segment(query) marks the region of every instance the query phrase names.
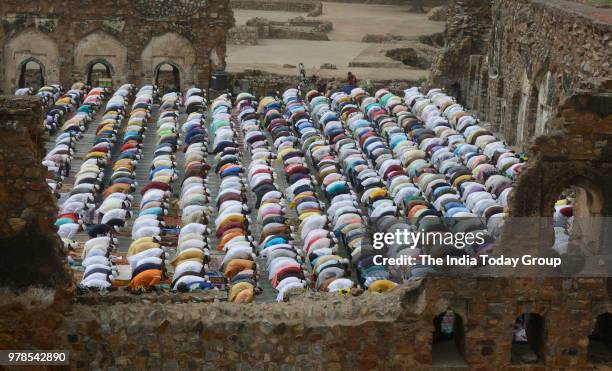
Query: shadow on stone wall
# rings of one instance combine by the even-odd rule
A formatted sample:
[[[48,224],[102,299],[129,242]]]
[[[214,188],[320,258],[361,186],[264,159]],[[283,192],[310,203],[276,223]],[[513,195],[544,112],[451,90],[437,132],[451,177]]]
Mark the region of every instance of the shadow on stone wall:
[[[0,205],[0,242],[2,259],[5,263],[0,271],[0,285],[17,287],[36,286],[55,287],[71,280],[66,266],[59,239],[53,227],[53,223],[57,209],[56,202],[45,180],[45,171],[41,163],[44,153],[44,146],[47,136],[41,123],[42,117],[40,102],[37,98],[0,97]]]

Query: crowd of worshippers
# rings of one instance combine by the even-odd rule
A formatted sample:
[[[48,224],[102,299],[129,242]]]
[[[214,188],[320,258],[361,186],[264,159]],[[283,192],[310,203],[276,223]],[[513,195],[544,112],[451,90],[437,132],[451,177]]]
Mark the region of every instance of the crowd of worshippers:
[[[132,242],[127,253],[127,258],[132,270],[130,289],[137,289],[149,287],[159,284],[164,276],[166,268],[166,256],[160,244],[163,236],[164,218],[168,213],[168,206],[171,193],[171,183],[178,178],[174,156],[177,146],[178,98],[176,94],[162,96],[159,110],[160,114],[157,123],[155,156],[150,166],[148,177],[148,183],[141,188],[141,196],[138,208],[138,214],[132,225],[131,234]],[[137,94],[133,105],[142,104],[146,114],[142,116],[130,116],[128,123],[128,130],[134,133],[133,139],[142,144],[144,132],[149,125],[151,106],[155,99],[156,90],[151,89],[141,90]]]
[[[74,155],[74,151],[77,141],[82,138],[85,128],[92,120],[108,91],[101,88],[88,91],[83,83],[75,83],[67,93],[60,85],[43,86],[36,95],[40,98],[46,113],[43,125],[51,132],[55,132],[58,128],[62,131],[55,139],[55,146],[47,152],[42,164],[47,168],[46,182],[56,197],[60,197],[59,191],[62,186],[64,178],[70,173],[70,164]],[[21,88],[16,91],[16,95],[33,95],[32,89]]]
[[[83,84],[75,84],[67,94],[71,96],[70,100],[59,98],[63,103],[72,116],[61,125],[61,133],[56,136],[53,148],[49,150],[43,159],[42,164],[47,168],[46,181],[53,193],[60,199],[60,190],[63,185],[63,180],[70,174],[70,164],[73,158],[77,142],[81,139],[86,128],[92,120],[93,116],[100,108],[108,92],[104,88],[93,89],[86,93]],[[82,218],[89,214],[95,208],[93,192],[79,192],[86,188],[94,189],[92,182],[98,183],[101,176],[100,172],[89,171],[83,166],[75,178],[75,189],[66,197],[60,200],[61,205],[56,225],[65,248],[74,248],[76,245],[74,237],[78,231],[82,230],[86,221]],[[91,164],[89,162],[82,165]]]
[[[389,189],[396,176],[398,179],[392,195],[408,225],[395,225],[393,220],[382,218],[377,221],[377,230],[392,230],[408,228],[426,232],[436,231],[465,232],[487,231],[489,236],[484,243],[476,243],[460,249],[442,244],[423,245],[416,249],[404,249],[400,246],[390,246],[390,256],[426,254],[436,257],[467,254],[475,256],[490,253],[493,239],[497,236],[505,217],[513,179],[524,164],[519,155],[498,139],[450,97],[439,89],[433,89],[423,95],[417,87],[405,90],[403,99],[383,89],[376,92],[375,97],[369,97],[367,93],[353,90],[351,95],[373,128],[369,129],[359,116],[348,117],[348,124],[355,133],[363,132],[366,138],[371,131],[384,138],[389,148],[382,153],[392,161],[390,167],[398,166],[399,175],[389,174]],[[414,265],[401,274],[405,280],[436,271],[435,267]]]
[[[83,245],[81,266],[85,269],[81,284],[88,287],[107,288],[111,286],[111,280],[117,273],[113,271],[110,253],[118,241],[109,233],[125,225],[124,218],[129,216],[128,208],[131,198],[125,192],[109,192],[110,186],[102,193],[105,168],[109,164],[111,151],[117,140],[118,131],[125,114],[127,103],[134,91],[134,87],[130,85],[123,85],[108,100],[101,122],[96,129],[96,135],[93,145],[85,156],[84,160],[74,178],[74,186],[65,200],[60,200],[60,212],[55,223],[66,247],[70,249],[76,248],[75,235],[86,226],[93,226],[89,233],[92,238]],[[79,109],[89,106],[86,112],[93,115],[108,97],[108,91],[102,88],[93,88],[88,94],[83,105]],[[64,124],[63,131],[57,138],[78,138],[91,120],[81,125],[67,125],[75,118],[73,117]],[[104,200],[97,209],[96,203],[103,194]],[[122,178],[114,177],[111,182],[118,184]],[[126,184],[124,188],[133,190],[134,184]],[[113,165],[118,171],[121,163]],[[95,226],[96,218],[99,224]],[[136,151],[134,157],[138,156]]]
[[[258,210],[257,221],[261,227],[258,243],[258,252],[260,256],[264,257],[269,280],[273,288],[277,290],[277,300],[282,301],[286,292],[292,288],[304,288],[306,284],[305,276],[299,261],[299,253],[292,242],[290,221],[288,220],[286,198],[277,182],[281,174],[275,169],[273,161],[278,158],[277,152],[287,144],[279,135],[287,126],[283,128],[270,112],[275,109],[276,117],[280,117],[278,111],[281,107],[281,103],[272,98],[268,97],[261,100],[258,105],[254,95],[242,94],[237,97],[237,104],[241,113],[239,117],[242,127],[245,132],[245,139],[252,154],[252,160],[248,170],[248,178],[250,187],[256,199],[255,206]],[[290,180],[285,169],[284,174]],[[270,134],[271,138],[266,135],[266,131]],[[277,128],[272,130],[271,125]]]
[[[178,236],[174,257],[169,262],[174,271],[172,289],[183,291],[191,290],[197,287],[206,287],[206,283],[201,273],[209,258],[208,244],[205,238],[207,217],[205,205],[208,201],[208,192],[205,187],[204,179],[208,169],[205,163],[206,149],[202,142],[205,135],[203,114],[204,102],[203,92],[199,89],[191,89],[187,91],[185,103],[189,117],[183,126],[179,127],[179,109],[183,104],[181,95],[175,92],[165,94],[161,99],[156,135],[156,146],[148,177],[148,183],[140,189],[141,197],[138,216],[132,226],[132,243],[129,248],[127,257],[133,271],[130,285],[132,289],[150,288],[169,276],[166,270],[166,258],[163,247],[174,245],[171,240],[165,241],[164,236],[169,230],[163,221],[170,207],[174,183],[179,177],[176,159],[176,153],[180,144],[179,137],[181,131],[186,134],[187,160],[179,203],[183,217],[183,225]]]
[[[341,256],[338,247],[337,239],[334,235],[328,219],[332,217],[333,207],[328,208],[326,216],[325,204],[321,201],[327,197],[331,199],[330,191],[326,187],[337,174],[337,167],[333,164],[334,159],[320,129],[315,124],[306,102],[302,102],[296,89],[288,89],[283,96],[285,114],[293,130],[293,135],[288,135],[284,141],[294,143],[294,149],[287,145],[279,154],[284,164],[290,187],[286,190],[290,208],[295,209],[299,219],[296,237],[310,272],[310,286],[319,291],[344,292],[354,287],[353,281],[349,277],[348,259]],[[308,163],[317,170],[316,177],[311,177]]]
[[[282,101],[272,97],[264,97],[259,104],[259,110],[263,116],[263,123],[272,140],[276,153],[275,158],[282,167],[282,173],[288,186],[282,196],[293,216],[289,223],[295,227],[293,233],[273,236],[264,236],[268,239],[260,249],[260,253],[267,257],[268,272],[273,286],[278,292],[277,300],[282,300],[289,289],[309,287],[319,290],[327,290],[331,282],[337,280],[331,291],[352,288],[352,281],[347,279],[346,261],[332,252],[335,244],[329,230],[324,228],[325,221],[324,206],[317,193],[316,181],[312,175],[306,157],[306,146],[313,141],[305,141],[313,135],[307,134],[313,127],[305,105],[301,100],[296,89],[290,89],[283,93]],[[308,256],[308,250],[314,243],[322,256],[324,249],[329,257],[325,272],[316,269],[314,255]],[[301,125],[297,125],[298,112],[302,112],[304,120]],[[328,283],[325,278],[331,278]]]
[[[258,277],[257,266],[255,259],[254,246],[247,200],[248,187],[244,178],[244,149],[238,144],[243,135],[242,129],[232,116],[232,103],[225,94],[214,100],[211,107],[212,113],[212,120],[210,128],[210,134],[212,141],[212,151],[215,155],[215,170],[220,182],[215,204],[217,215],[214,221],[214,230],[215,236],[219,241],[215,249],[224,254],[220,268],[229,285],[228,299],[230,302],[245,303],[253,301],[254,295],[260,291],[257,281]],[[238,113],[238,120],[244,119],[244,110]]]
[[[172,279],[172,288],[181,292],[213,288],[215,286],[205,274],[204,268],[210,258],[210,231],[207,226],[210,218],[210,191],[207,185],[206,179],[210,166],[205,162],[208,154],[208,136],[206,128],[206,118],[204,114],[206,103],[204,91],[198,88],[191,88],[186,92],[185,111],[189,116],[181,127],[180,131],[183,136],[183,140],[185,157],[179,203],[182,227],[179,234],[175,259],[171,262],[174,272]]]
[[[331,94],[331,101],[316,91],[309,92],[306,97],[319,128],[323,130],[327,141],[319,142],[320,148],[311,154],[311,161],[322,178],[320,183],[330,203],[327,223],[334,223],[334,233],[346,250],[356,273],[358,285],[371,291],[385,291],[393,287],[395,283],[435,271],[433,267],[412,266],[403,272],[389,272],[389,268],[374,264],[373,257],[380,253],[368,248],[371,244],[368,224],[378,231],[391,231],[397,229],[462,232],[475,231],[487,231],[494,236],[502,223],[513,178],[523,164],[520,157],[485,129],[449,97],[439,90],[433,90],[424,96],[415,88],[406,90],[404,100],[385,90],[379,90],[373,97],[357,87],[349,94],[338,92]],[[483,242],[460,249],[451,246],[420,246],[416,249],[391,246],[387,254],[393,257],[426,253],[431,255],[460,254],[478,255],[490,251],[492,237]]]
[[[36,93],[32,88],[20,88],[15,91],[15,96],[35,96],[40,99],[44,113],[44,118],[43,125],[50,134],[55,134],[60,128],[66,120],[67,115],[73,112],[78,107],[83,109],[78,113],[92,113],[88,110],[88,105],[79,107],[86,91],[87,87],[82,83],[75,83],[69,91],[65,92],[63,87],[59,84],[53,84],[41,87]]]
[[[100,123],[96,129],[96,138],[93,146],[86,156],[87,160],[92,159],[103,160],[99,170],[103,178],[107,167],[109,167],[110,179],[95,196],[100,202],[87,231],[90,238],[85,244],[85,248],[82,253],[82,267],[86,268],[80,285],[89,288],[102,289],[109,288],[116,273],[113,269],[104,279],[100,273],[91,279],[87,272],[91,270],[107,273],[113,265],[111,253],[115,251],[118,243],[117,238],[113,237],[115,233],[125,230],[127,222],[131,217],[130,208],[134,199],[133,193],[137,187],[135,168],[142,155],[142,142],[147,121],[149,117],[151,98],[155,88],[146,85],[138,91],[130,85],[116,91],[107,103],[105,112]],[[118,158],[111,161],[114,146],[120,146]],[[122,137],[119,136],[124,118],[129,118]],[[128,117],[127,108],[133,97],[133,103]]]
[[[160,98],[155,147],[147,183],[140,186],[138,214],[131,226],[132,241],[126,257],[132,270],[130,289],[149,289],[169,280],[172,291],[192,291],[219,288],[210,278],[224,276],[229,302],[248,303],[261,291],[259,279],[268,279],[281,302],[292,289],[345,293],[357,290],[384,292],[409,279],[437,272],[437,267],[414,265],[399,268],[376,264],[374,257],[382,252],[372,249],[372,231],[389,232],[406,229],[413,231],[487,232],[486,241],[459,248],[443,244],[390,245],[381,253],[391,258],[427,254],[434,256],[489,254],[505,220],[513,181],[524,165],[524,159],[486,129],[456,101],[438,88],[423,93],[417,88],[406,89],[402,98],[382,88],[372,96],[360,88],[324,93],[314,90],[302,97],[297,89],[289,88],[280,96],[257,97],[243,92],[232,101],[228,95],[222,95],[210,103],[210,127],[206,125],[207,102],[203,90],[191,88],[184,97],[179,93],[169,93]],[[136,166],[141,158],[144,137],[158,93],[155,86],[147,85],[137,91],[133,85],[121,86],[111,97],[108,90],[75,85],[69,94],[59,94],[51,106],[57,106],[57,99],[71,112],[80,104],[75,114],[63,124],[54,149],[45,157],[50,187],[59,191],[63,177],[68,175],[75,144],[101,106],[108,99],[94,143],[75,178],[74,188],[61,204],[56,224],[67,249],[77,246],[73,236],[85,227],[90,237],[83,249],[84,288],[109,289],[116,274],[113,263],[118,233],[127,229],[136,187]],[[571,198],[565,197],[556,204],[555,229],[571,225]],[[178,203],[179,229],[165,225],[177,180],[182,178]],[[219,180],[219,190],[213,200],[206,179],[212,165]],[[222,255],[219,272],[210,271],[211,248]],[[179,171],[175,152],[184,151],[185,166]],[[112,148],[121,145],[117,160],[111,161]],[[106,167],[110,168],[108,184],[102,184]],[[128,120],[121,139],[117,138],[124,119]],[[188,116],[184,124],[178,121],[182,110]],[[214,155],[213,165],[205,161],[209,153]],[[257,220],[251,224],[250,214]]]

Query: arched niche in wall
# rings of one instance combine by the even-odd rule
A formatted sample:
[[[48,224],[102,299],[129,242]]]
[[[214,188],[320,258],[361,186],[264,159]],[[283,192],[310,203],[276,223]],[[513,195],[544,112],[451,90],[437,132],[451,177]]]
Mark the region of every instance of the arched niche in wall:
[[[523,313],[516,318],[512,336],[511,359],[511,364],[530,364],[543,363],[545,360],[546,346],[546,322],[544,317],[537,313]]]
[[[528,76],[527,71],[525,68],[521,81],[521,92],[520,101],[517,118],[517,127],[516,144],[522,147],[522,149],[526,149],[535,132],[535,109],[537,106],[537,90],[533,85]]]
[[[190,86],[195,84],[194,75],[194,70],[196,58],[195,55],[195,50],[192,43],[185,37],[175,33],[167,33],[160,36],[153,37],[145,47],[142,53],[141,59],[143,64],[143,72],[145,77],[145,81],[155,81],[156,75],[156,68],[164,63],[168,63],[176,67],[180,73],[180,86],[185,87]]]
[[[490,104],[488,91],[489,85],[489,75],[488,68],[484,62],[480,72],[478,92],[479,92],[478,105],[477,109],[482,113],[484,119],[488,120],[488,115],[487,108]]]
[[[553,103],[556,92],[555,77],[551,72],[545,69],[538,72],[531,80],[524,74],[522,83],[523,99],[521,102],[520,118],[519,123],[521,144],[526,145],[536,137],[546,134],[548,129],[547,125],[551,119],[554,112]]]
[[[464,357],[466,352],[465,345],[465,338],[464,321],[461,315],[456,312],[453,309],[449,308],[436,316],[433,321],[434,329],[432,336],[432,366],[437,367],[461,367],[466,366]]]
[[[114,74],[114,69],[112,65],[107,61],[103,59],[96,59],[91,61],[88,65],[86,75],[86,80],[87,84],[93,87],[102,86],[108,86],[109,81],[112,85],[112,78]]]
[[[91,76],[91,68],[96,67],[100,64],[104,65],[111,76],[113,85],[117,86],[125,82],[127,77],[127,49],[119,40],[109,33],[98,30],[87,35],[80,40],[75,47],[74,55],[75,69],[81,71],[83,81],[88,81]]]
[[[509,104],[506,108],[506,117],[502,117],[502,123],[503,127],[502,129],[506,142],[511,145],[515,145],[516,143],[519,132],[519,114],[521,101],[522,99],[520,91],[515,91],[512,95]]]
[[[18,69],[19,73],[18,88],[31,88],[35,91],[39,89],[45,85],[45,67],[42,62],[35,58],[31,57],[23,61]]]
[[[488,72],[491,79],[496,79],[500,74],[502,53],[503,51],[503,46],[504,28],[501,16],[501,11],[498,9],[493,22],[493,25],[489,42],[489,47],[488,62],[489,68]]]
[[[597,364],[601,364],[612,365],[612,314],[608,312],[598,315],[594,325],[593,330],[589,337],[588,351],[587,356],[590,363]]]
[[[502,130],[502,126],[507,106],[507,102],[504,93],[505,93],[504,88],[504,78],[499,77],[494,80],[495,92],[494,96],[491,97],[491,99],[494,104],[494,113],[493,122],[498,131]]]
[[[24,31],[11,38],[6,44],[4,50],[4,88],[5,92],[11,92],[15,90],[19,83],[21,69],[26,61],[35,61],[43,67],[43,79],[46,84],[59,83],[59,50],[56,42],[49,36],[33,28]]]
[[[535,135],[542,135],[546,133],[548,123],[552,117],[553,111],[553,102],[556,91],[555,83],[553,74],[549,71],[546,71],[536,82],[538,89],[537,103],[535,123]]]
[[[600,168],[590,168],[588,163],[580,161],[570,161],[539,158],[536,153],[535,159],[526,165],[517,180],[513,189],[510,209],[517,222],[524,220],[530,223],[525,229],[530,229],[526,234],[533,233],[529,243],[533,242],[532,251],[545,256],[562,256],[562,274],[579,274],[583,276],[598,277],[608,274],[609,265],[607,261],[612,249],[610,242],[610,221],[605,190],[607,189],[605,171]],[[546,146],[546,143],[539,139],[539,145]]]
[[[156,66],[154,69],[154,82],[158,87],[161,93],[164,94],[171,92],[181,92],[181,77],[184,73],[182,73],[178,65],[171,61],[164,61]]]
[[[551,195],[546,195],[550,206],[546,213],[552,213],[551,221],[554,237],[553,249],[562,257],[571,256],[573,260],[570,272],[574,273],[574,269],[583,269],[582,273],[597,275],[603,273],[596,264],[590,264],[601,256],[609,256],[610,248],[603,243],[605,231],[611,226],[607,218],[602,218],[604,203],[604,194],[600,185],[595,181],[584,175],[564,178],[561,174],[556,187],[551,189]]]

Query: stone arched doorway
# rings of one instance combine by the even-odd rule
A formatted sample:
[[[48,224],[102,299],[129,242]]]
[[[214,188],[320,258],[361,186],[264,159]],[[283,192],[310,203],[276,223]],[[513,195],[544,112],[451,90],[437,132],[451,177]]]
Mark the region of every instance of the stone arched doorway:
[[[125,82],[127,74],[127,48],[114,36],[102,30],[97,30],[85,36],[79,41],[75,47],[74,55],[75,71],[82,71],[80,76],[75,76],[76,79],[82,79],[91,85],[96,85],[96,79],[101,78],[103,83],[107,83],[106,79],[111,79],[112,85],[117,86]]]
[[[35,58],[28,58],[21,63],[19,70],[18,88],[24,88],[28,87],[34,89],[34,91],[39,89],[45,85],[45,67],[42,62]]]
[[[516,318],[513,330],[511,352],[511,364],[522,364],[543,363],[545,359],[546,323],[544,317],[537,313],[523,313]]]
[[[434,329],[432,336],[432,365],[436,367],[460,367],[465,366],[465,334],[463,317],[452,309],[448,308],[447,310],[435,316],[433,321]]]
[[[181,92],[181,72],[179,68],[176,63],[170,61],[166,61],[157,65],[154,70],[154,80],[160,91],[163,94],[170,92]]]
[[[153,37],[145,47],[142,53],[141,58],[143,65],[144,80],[155,81],[161,65],[169,64],[172,67],[163,67],[166,69],[172,69],[171,75],[175,75],[177,69],[180,81],[178,85],[181,87],[186,87],[194,85],[195,79],[195,69],[196,55],[195,50],[191,41],[185,37],[176,33],[167,33],[162,35]]]
[[[87,84],[93,87],[103,86],[104,87],[112,87],[112,85],[114,70],[113,66],[107,61],[103,59],[97,59],[88,63],[85,74],[86,74],[86,78]]]
[[[590,363],[597,364],[601,364],[612,365],[612,314],[608,312],[598,315],[592,332],[589,336],[589,342],[587,350],[587,356]]]
[[[49,36],[35,29],[28,29],[11,38],[5,45],[3,58],[4,62],[4,79],[3,87],[5,92],[13,92],[20,84],[22,68],[34,67],[31,62],[35,62],[42,67],[42,79],[45,84],[59,83],[59,50],[56,42]],[[38,70],[39,78],[41,70]]]
[[[461,87],[460,83],[456,81],[450,87],[450,92],[451,96],[455,97],[455,98],[457,102],[461,102]]]
[[[560,176],[557,188],[550,188],[550,196],[556,196],[552,200],[548,200],[550,207],[545,213],[548,217],[550,212],[553,216],[549,219],[553,229],[554,237],[553,249],[568,261],[572,260],[575,266],[570,268],[567,273],[573,273],[581,267],[581,274],[598,276],[605,272],[605,268],[599,265],[601,256],[610,256],[611,250],[604,242],[605,232],[610,226],[607,218],[603,218],[604,198],[602,188],[596,181],[585,175],[579,175],[565,180]]]
[[[560,256],[562,260],[561,271],[562,275],[576,275],[598,277],[609,274],[610,266],[608,258],[611,254],[610,204],[605,192],[609,183],[606,167],[593,166],[591,162],[544,158],[537,152],[519,176],[513,190],[510,207],[513,218],[510,223],[524,226],[518,239],[523,253],[538,254],[542,256]],[[546,153],[568,149],[560,144],[563,137],[547,137],[547,142],[541,136],[537,142]],[[530,223],[522,225],[521,221]]]

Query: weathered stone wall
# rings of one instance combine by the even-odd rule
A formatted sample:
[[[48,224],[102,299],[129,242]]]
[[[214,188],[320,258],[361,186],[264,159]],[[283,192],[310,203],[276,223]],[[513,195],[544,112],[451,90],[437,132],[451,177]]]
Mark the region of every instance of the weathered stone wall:
[[[524,370],[548,368],[590,369],[594,366],[587,362],[588,337],[598,315],[611,309],[604,279],[482,279],[464,280],[444,278],[432,278],[399,287],[386,294],[367,294],[357,297],[332,297],[315,293],[284,303],[241,306],[218,302],[198,303],[194,302],[178,303],[164,297],[146,296],[145,301],[109,304],[103,296],[87,303],[74,303],[61,330],[64,345],[71,351],[71,369],[103,368],[134,369],[154,368],[175,369],[217,369],[221,368],[256,369],[270,368],[357,369],[384,369],[419,370],[432,368],[432,347],[433,319],[450,307],[462,318],[464,333],[464,358],[469,367],[484,369],[510,369],[512,331],[516,317],[523,313],[538,313],[545,320],[544,364],[513,366]]]
[[[612,216],[612,199],[610,192],[612,161],[612,123],[611,118],[612,94],[612,9],[600,9],[564,0],[543,1],[539,0],[478,2],[456,0],[449,3],[445,50],[434,63],[429,84],[444,87],[509,143],[528,153],[529,161],[518,178],[511,196],[509,212],[514,217],[539,217],[530,225],[508,223],[507,233],[524,235],[524,243],[520,246],[501,245],[498,251],[549,254],[554,240],[551,218],[558,195],[570,188],[576,192],[578,205],[568,259],[577,266],[593,264],[605,268],[605,264],[595,262],[598,254],[607,255],[612,242],[612,234],[608,217]]]
[[[227,39],[227,43],[230,45],[257,45],[259,39],[256,27],[249,26],[243,25],[239,25],[241,26],[236,26],[228,30]]]
[[[581,259],[596,261],[592,254],[608,254],[612,236],[609,219],[603,219],[612,216],[612,199],[610,192],[612,161],[612,123],[611,119],[612,95],[612,9],[601,9],[562,0],[544,1],[537,0],[523,1],[496,0],[490,4],[458,1],[450,1],[447,25],[447,47],[432,68],[430,85],[445,87],[480,118],[489,122],[492,129],[508,142],[528,152],[530,160],[518,179],[511,200],[510,213],[516,217],[551,217],[557,197],[564,189],[574,189],[581,200],[574,229],[580,232],[571,237],[581,245],[568,254],[575,254],[577,265]],[[520,251],[551,253],[540,250],[554,241],[551,220],[541,219],[539,225],[528,226],[521,223],[506,230],[510,234],[519,232],[527,237]],[[499,246],[507,253],[513,250],[513,246]],[[579,251],[589,245],[588,251]]]
[[[483,55],[487,49],[491,19],[491,1],[485,0],[449,0],[446,9],[445,49],[435,59],[431,70],[430,81],[432,85],[445,87],[462,102],[467,92],[464,81],[468,72],[468,60],[470,55]]]
[[[25,287],[32,283],[53,287],[68,277],[61,254],[59,238],[51,228],[57,211],[56,201],[52,195],[45,181],[45,170],[41,163],[44,153],[44,146],[47,136],[41,121],[42,115],[40,101],[36,98],[22,98],[0,97],[0,246],[2,246],[2,260],[7,263],[0,271],[0,285],[5,286]]]
[[[549,125],[554,134],[538,137],[531,149],[532,159],[518,180],[517,189],[513,198],[512,210],[516,215],[527,216],[541,215],[550,217],[556,196],[571,186],[579,187],[589,194],[584,206],[595,216],[612,216],[612,198],[610,194],[610,184],[612,184],[612,94],[612,79],[604,81],[588,90],[582,90],[569,97],[565,97],[558,107],[556,115],[552,118]],[[612,231],[606,231],[609,236]]]
[[[591,332],[597,316],[609,310],[610,304],[605,279],[503,279],[480,278],[471,280],[461,280],[437,279],[429,280],[426,288],[428,307],[427,316],[435,315],[450,306],[462,315],[465,328],[465,359],[471,367],[486,369],[509,369],[511,333],[516,317],[522,313],[537,313],[544,317],[545,322],[544,353],[545,368],[554,369],[564,368],[589,369],[593,366],[586,361],[588,337]],[[529,368],[521,364],[522,369]]]
[[[333,24],[328,21],[320,21],[298,17],[289,20],[284,22],[276,21],[271,21],[265,18],[257,17],[248,20],[245,25],[236,26],[228,30],[227,39],[227,43],[231,45],[257,45],[260,39],[287,39],[310,40],[329,41],[327,33],[333,29]]]
[[[237,82],[241,90],[253,92],[258,95],[263,96],[275,92],[282,92],[288,88],[297,86],[297,66],[292,66],[296,68],[296,75],[294,76],[272,74],[258,70],[245,70],[244,72],[234,73],[230,74],[230,88],[234,86],[234,82]],[[402,79],[398,79],[392,80],[378,80],[374,81],[364,80],[360,80],[360,86],[368,90],[373,94],[377,89],[386,88],[395,91],[400,91],[416,85],[420,85],[421,81]],[[326,83],[329,88],[341,89],[345,80],[341,79],[318,77],[317,81]],[[316,82],[310,81],[309,76],[307,76],[308,81],[305,90],[316,89]],[[322,65],[321,69],[329,69],[336,66],[328,65]]]
[[[370,4],[391,5],[402,5],[411,4],[412,0],[407,1],[405,0],[325,0],[331,2],[348,3],[357,4]],[[426,9],[432,7],[443,5],[447,0],[423,0],[423,4]]]
[[[71,348],[77,350],[73,365],[82,368],[91,366],[105,368],[113,366],[123,369],[153,367],[188,369],[201,368],[213,370],[221,368],[244,369],[282,368],[345,369],[349,367],[386,369],[394,367],[417,367],[423,362],[410,355],[424,351],[427,335],[414,337],[408,335],[417,333],[420,326],[419,314],[424,309],[419,287],[406,288],[391,295],[366,295],[356,298],[313,295],[307,298],[289,303],[238,306],[227,303],[177,304],[153,302],[148,305],[132,304],[104,305],[102,300],[96,305],[75,305],[73,311],[80,314],[69,320],[66,329]],[[415,290],[409,299],[402,300],[402,292]],[[402,301],[411,304],[409,308],[403,308]]]
[[[575,92],[587,81],[612,75],[610,63],[612,59],[612,9],[602,9],[563,0],[544,1],[540,0],[519,1],[497,0],[492,2],[473,0],[468,1],[450,0],[447,15],[446,48],[432,67],[431,84],[445,87],[458,96],[461,102],[478,113],[480,117],[492,123],[492,127],[500,132],[509,143],[527,148],[536,136],[550,133],[553,129],[549,124],[561,101]]]
[[[535,1],[528,5],[519,6],[507,1],[498,3],[493,12],[500,14],[499,25],[494,24],[494,29],[502,29],[491,39],[491,48],[487,56],[490,74],[499,77],[490,81],[479,78],[479,85],[488,85],[488,91],[503,91],[503,95],[492,94],[491,99],[501,99],[498,105],[508,107],[510,102],[518,97],[519,106],[516,117],[508,114],[509,109],[499,115],[491,113],[492,101],[480,103],[479,109],[485,112],[485,116],[498,115],[500,131],[505,132],[517,143],[525,146],[536,136],[549,133],[552,129],[548,124],[554,112],[562,100],[581,88],[581,84],[591,79],[612,75],[610,63],[612,59],[612,10],[607,10],[608,19],[600,21],[590,13],[594,8],[582,5],[556,1]],[[504,83],[503,89],[496,85],[501,77]],[[511,14],[519,15],[512,22]]]
[[[263,10],[278,11],[309,12],[316,9],[321,3],[320,1],[306,0],[230,0],[230,2],[232,9],[240,9]]]
[[[41,124],[42,115],[40,101],[36,98],[0,97],[0,253],[3,267],[0,272],[0,349],[54,349],[55,344],[62,344],[64,339],[59,331],[63,325],[66,308],[73,285],[61,250],[59,238],[51,227],[56,213],[56,203],[45,181],[45,171],[41,163],[44,153],[44,144],[47,139],[46,132]]]
[[[0,31],[0,74],[3,78],[2,90],[11,93],[18,83],[20,66],[23,62],[33,59],[42,63],[46,83],[60,82],[68,86],[78,80],[85,80],[88,68],[95,62],[102,62],[109,66],[113,74],[113,83],[118,84],[128,82],[140,84],[153,82],[155,66],[144,65],[153,62],[145,55],[146,49],[161,44],[161,50],[156,53],[154,63],[169,62],[179,67],[183,84],[207,84],[211,70],[225,68],[225,45],[226,31],[233,25],[233,16],[227,0],[184,0],[176,2],[169,2],[158,0],[106,0],[101,3],[91,0],[65,0],[61,2],[8,0],[0,2],[0,11],[3,25]],[[190,44],[186,51],[177,50],[172,46]]]
[[[332,22],[326,21],[308,20],[301,17],[296,17],[285,22],[275,21],[271,21],[265,18],[258,17],[247,20],[246,25],[255,29],[257,33],[257,37],[261,39],[289,39],[310,40],[329,41],[327,33],[332,30],[333,26]]]

